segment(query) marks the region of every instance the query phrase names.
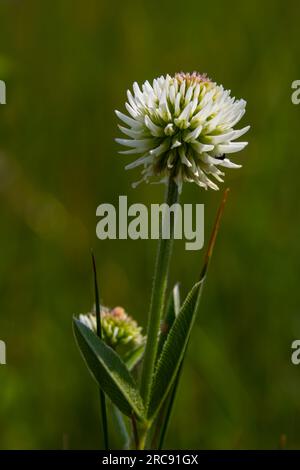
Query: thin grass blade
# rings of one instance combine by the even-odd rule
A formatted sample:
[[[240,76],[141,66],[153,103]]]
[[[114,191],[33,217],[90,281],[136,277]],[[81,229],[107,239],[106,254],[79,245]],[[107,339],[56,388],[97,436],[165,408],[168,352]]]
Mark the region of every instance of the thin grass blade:
[[[97,335],[101,340],[102,338],[101,318],[100,301],[97,276],[96,264],[95,259],[93,252],[91,253],[92,259],[94,283],[95,300],[96,312],[97,331]],[[102,427],[103,435],[104,445],[105,451],[109,449],[108,425],[107,419],[106,402],[106,398],[103,390],[99,387],[99,392],[101,412]]]

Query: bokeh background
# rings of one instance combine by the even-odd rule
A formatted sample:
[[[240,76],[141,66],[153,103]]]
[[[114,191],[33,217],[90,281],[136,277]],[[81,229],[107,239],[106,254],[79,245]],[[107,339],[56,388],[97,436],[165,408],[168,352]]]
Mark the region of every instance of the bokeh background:
[[[129,202],[160,202],[163,196],[163,187],[142,185],[133,191],[130,184],[138,178],[138,172],[124,172],[128,158],[117,154],[115,108],[123,110],[126,89],[135,81],[150,80],[161,74],[197,70],[208,75],[248,101],[247,113],[242,124],[251,124],[248,148],[236,157],[244,165],[240,171],[227,171],[226,183],[231,189],[202,304],[202,311],[194,330],[166,445],[170,448],[279,448],[285,440],[288,448],[300,448],[300,368],[291,364],[291,342],[300,337],[300,258],[299,137],[300,107],[291,104],[291,82],[300,78],[299,3],[295,1],[207,2],[191,1],[114,2],[103,0],[74,1],[0,0],[0,78],[7,84],[7,104],[0,107],[0,238],[1,252],[0,275],[0,338],[7,343],[7,366],[0,366],[0,449],[99,448],[101,441],[99,426],[97,391],[79,355],[72,335],[71,320],[73,314],[89,310],[93,301],[90,247],[96,252],[103,301],[109,306],[122,305],[146,327],[156,241],[98,241],[95,234],[97,206],[103,202],[117,203],[119,194],[127,194]],[[176,242],[170,283],[181,280],[182,294],[186,293],[198,275],[203,252],[186,252],[182,242]],[[183,202],[205,202],[205,232],[208,237],[221,194],[184,185]],[[114,445],[118,446],[118,436],[114,435]]]

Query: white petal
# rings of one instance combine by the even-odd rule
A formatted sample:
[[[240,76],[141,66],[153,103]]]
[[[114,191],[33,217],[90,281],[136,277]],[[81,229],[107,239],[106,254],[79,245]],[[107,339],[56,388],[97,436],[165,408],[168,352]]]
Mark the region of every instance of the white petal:
[[[180,91],[179,91],[181,96],[183,96],[181,97],[185,96],[186,83],[185,79],[181,84],[180,87]]]
[[[165,139],[165,141],[159,145],[159,146],[152,150],[149,151],[150,155],[157,156],[161,155],[163,153],[167,150],[169,149],[170,145],[170,139]]]
[[[178,116],[180,113],[180,105],[181,97],[180,93],[177,93],[175,101],[174,112],[175,116]]]
[[[237,169],[242,167],[242,165],[239,165],[232,162],[228,159],[226,158],[224,159],[219,161],[218,165],[224,167],[232,169]]]
[[[129,113],[133,118],[139,120],[143,120],[143,118],[138,111],[131,106],[126,101],[125,106],[126,108]]]
[[[151,132],[153,136],[160,137],[164,135],[164,132],[162,128],[154,124],[151,120],[147,114],[144,119],[145,123],[145,124],[147,127]]]
[[[198,100],[199,95],[200,91],[200,85],[198,82],[195,88],[193,98]]]
[[[132,169],[138,166],[149,163],[154,159],[151,156],[147,155],[142,157],[141,157],[133,162],[125,166],[126,171],[127,170]]]
[[[170,87],[169,94],[169,98],[171,103],[174,104],[175,102],[176,93],[174,85],[171,85]]]
[[[129,129],[124,127],[120,125],[118,125],[119,129],[126,135],[134,139],[142,136],[142,132],[138,130]]]
[[[170,152],[167,162],[167,166],[169,169],[173,168],[173,164],[176,157],[176,156],[175,152]]]
[[[219,144],[223,142],[227,142],[231,140],[234,136],[234,132],[236,131],[233,131],[229,132],[222,134],[210,136],[211,135],[206,135],[205,138],[206,139],[212,144],[217,145],[215,144]]]
[[[248,142],[231,142],[233,143],[223,144],[217,145],[214,150],[214,153],[220,154],[224,154],[233,153],[237,152],[243,149],[247,146]]]
[[[199,122],[203,123],[211,113],[212,108],[212,104],[213,103],[209,102],[194,116],[193,117],[191,121],[191,125],[193,125]]]
[[[183,147],[180,147],[179,150],[179,155],[182,163],[186,165],[186,166],[190,168],[191,166],[192,168],[192,163],[190,162],[186,156],[185,152]]]
[[[134,92],[136,95],[140,95],[141,93],[141,91],[137,82],[134,82],[133,84],[133,88]]]
[[[139,139],[141,140],[135,139],[124,139],[116,138],[115,141],[120,144],[129,147],[135,147],[137,148],[148,147],[152,145],[153,145],[153,143],[154,139]]]
[[[182,121],[186,120],[190,117],[190,113],[192,108],[192,102],[189,102],[186,106],[181,113],[178,118],[178,121]]]
[[[237,130],[233,131],[234,135],[231,139],[232,140],[234,140],[240,137],[246,133],[250,128],[250,125],[247,126],[239,130]]]
[[[126,155],[131,155],[143,153],[148,149],[144,148],[134,148],[134,149],[123,151],[118,151],[119,154]]]
[[[199,153],[211,151],[214,147],[213,145],[203,144],[199,142],[192,142],[191,145],[195,151]]]
[[[130,90],[127,90],[127,97],[130,105],[135,111],[136,109],[136,103],[132,95]]]
[[[128,116],[117,110],[115,110],[115,112],[118,118],[128,125],[134,128],[140,128],[141,126],[140,122],[136,121],[136,120],[131,118]]]
[[[173,124],[171,123],[169,123],[164,129],[165,136],[166,135],[171,136],[175,133],[175,129]]]
[[[238,123],[245,113],[245,109],[243,109],[243,110],[239,112],[237,116],[229,122],[228,121],[228,126],[233,127]]]
[[[131,184],[132,188],[134,189],[138,186],[144,181],[147,181],[146,178],[142,177],[144,178],[142,178],[138,181]]]
[[[197,139],[201,133],[203,127],[200,125],[199,125],[192,131],[188,132],[184,138],[185,143],[186,142],[189,142]]]
[[[163,102],[160,106],[158,112],[161,118],[165,121],[170,121],[172,118],[172,116],[169,109],[167,102]]]
[[[222,160],[220,159],[215,158],[206,153],[202,153],[204,154],[201,154],[201,159],[204,163],[216,165],[219,165]]]
[[[192,97],[193,91],[194,86],[193,88],[193,86],[189,86],[186,93],[185,98],[185,105],[187,105],[190,101]]]
[[[173,149],[182,145],[181,141],[177,140],[179,139],[173,138],[172,142],[171,149]]]

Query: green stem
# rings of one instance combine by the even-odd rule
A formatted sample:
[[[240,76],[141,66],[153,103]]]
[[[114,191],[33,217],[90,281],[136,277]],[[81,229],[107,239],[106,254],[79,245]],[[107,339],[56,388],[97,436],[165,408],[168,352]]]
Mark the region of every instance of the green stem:
[[[138,432],[136,420],[134,415],[133,413],[131,417],[132,425],[133,434],[135,445],[135,449],[138,450],[139,448],[140,443],[139,434]]]
[[[140,433],[138,446],[138,450],[144,450],[145,448],[147,437],[150,426],[150,424],[146,423],[142,428]]]
[[[164,308],[169,268],[174,235],[174,214],[172,213],[170,219],[170,238],[162,238],[161,232],[158,246],[151,298],[149,315],[148,319],[147,340],[143,364],[141,384],[141,394],[147,407],[149,399],[157,352],[159,328]],[[170,177],[165,197],[165,202],[170,207],[178,201],[178,188],[172,177]],[[167,220],[163,220],[163,224]]]

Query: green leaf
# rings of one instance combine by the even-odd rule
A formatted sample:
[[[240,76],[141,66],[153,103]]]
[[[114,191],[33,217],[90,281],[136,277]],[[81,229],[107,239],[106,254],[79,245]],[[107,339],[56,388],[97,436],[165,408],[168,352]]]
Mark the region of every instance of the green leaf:
[[[125,415],[131,416],[133,411],[139,419],[144,419],[144,405],[134,380],[127,368],[115,351],[107,345],[99,338],[87,327],[74,317],[73,322],[74,331],[78,346],[90,372],[101,388],[108,395],[111,400]]]
[[[153,381],[153,386],[151,392],[148,413],[148,418],[153,418],[164,401],[174,382],[185,352],[195,317],[197,312],[203,286],[204,278],[196,283],[187,296],[170,330],[162,350],[157,366]]]
[[[176,375],[174,383],[167,397],[166,401],[163,406],[162,409],[166,408],[163,421],[161,426],[160,431],[158,446],[158,450],[162,450],[164,442],[165,437],[167,432],[171,416],[175,400],[178,386],[183,366],[184,358],[183,358],[178,371]]]
[[[180,369],[184,358],[193,324],[198,312],[204,283],[214,248],[229,190],[228,187],[224,192],[217,214],[204,259],[204,263],[200,275],[199,282],[194,285],[185,300],[171,328],[163,347],[157,366],[153,380],[151,389],[149,405],[147,411],[147,417],[153,419],[168,395]],[[177,385],[176,383],[172,404],[174,401]],[[170,413],[168,413],[167,419],[168,421]]]
[[[140,362],[143,356],[145,348],[145,344],[141,344],[132,350],[127,353],[124,358],[124,362],[126,366],[129,371],[132,371],[136,365]]]

